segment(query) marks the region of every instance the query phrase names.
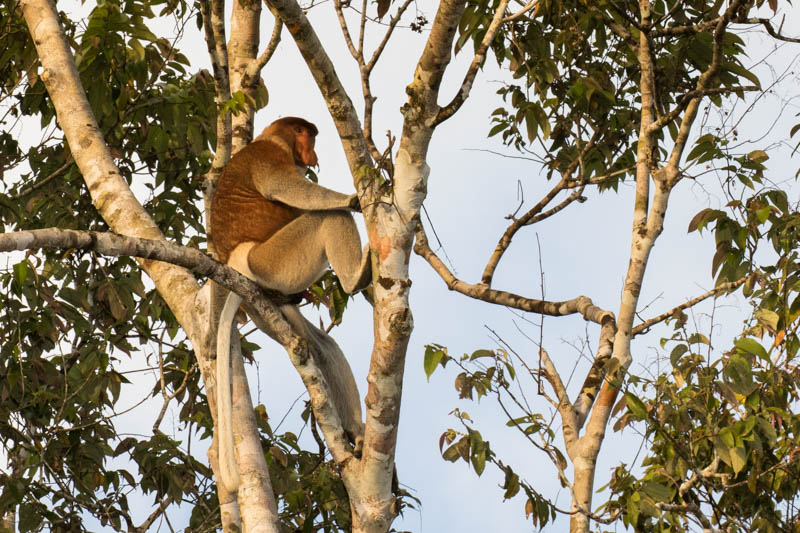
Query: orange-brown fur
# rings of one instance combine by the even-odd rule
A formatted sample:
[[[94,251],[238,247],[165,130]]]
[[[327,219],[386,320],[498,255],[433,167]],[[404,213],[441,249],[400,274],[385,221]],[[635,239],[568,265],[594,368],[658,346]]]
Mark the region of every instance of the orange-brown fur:
[[[225,167],[219,180],[216,192],[212,202],[210,236],[221,262],[226,263],[232,250],[240,243],[248,241],[265,242],[280,229],[299,216],[303,211],[282,203],[268,200],[256,189],[253,180],[264,159],[269,158],[275,165],[293,168],[298,165],[316,166],[317,158],[313,148],[313,138],[317,133],[317,128],[311,123],[295,117],[288,117],[275,122],[263,131],[255,141],[238,152]],[[294,149],[294,160],[277,144],[269,137],[276,134],[285,140],[285,126],[305,128],[312,139],[310,153],[301,153],[300,143],[291,142]]]
[[[370,279],[369,253],[362,252],[358,232],[350,212],[358,206],[358,197],[330,190],[306,180],[302,168],[318,164],[314,147],[317,128],[308,121],[288,116],[273,123],[252,143],[238,152],[223,170],[211,207],[210,236],[220,260],[232,266],[264,287],[290,294],[302,291],[322,275],[330,262],[348,293],[359,290],[368,284]],[[295,305],[284,305],[280,309],[288,322],[314,349],[311,353],[330,387],[331,400],[348,435],[358,449],[364,432],[358,390],[348,363],[335,341],[304,318]],[[230,368],[230,342],[234,318],[242,300],[240,296],[230,292],[221,313],[217,339],[217,425],[219,448],[220,480],[230,490],[237,490],[240,480],[234,454]],[[263,323],[258,325],[269,334],[269,325]]]

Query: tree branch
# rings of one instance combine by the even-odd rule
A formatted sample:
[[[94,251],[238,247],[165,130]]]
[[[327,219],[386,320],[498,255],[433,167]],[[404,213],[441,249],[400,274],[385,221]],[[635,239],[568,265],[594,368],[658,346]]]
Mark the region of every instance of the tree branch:
[[[116,256],[131,256],[170,263],[190,270],[199,276],[211,278],[217,283],[243,296],[250,306],[270,328],[269,334],[285,348],[308,390],[314,406],[316,418],[325,429],[329,447],[334,458],[340,464],[352,456],[344,430],[332,404],[330,390],[324,375],[310,352],[315,349],[312,343],[307,342],[294,331],[276,305],[290,303],[291,299],[274,291],[266,291],[234,269],[216,261],[199,250],[184,247],[165,241],[122,236],[117,234],[51,228],[0,234],[0,252],[46,248],[91,250],[103,255]]]
[[[253,65],[256,73],[260,73],[261,71],[271,58],[281,40],[281,34],[283,27],[283,22],[276,14],[271,36],[266,48]],[[248,76],[255,76],[249,72],[248,72]]]
[[[597,353],[594,361],[586,377],[579,393],[573,405],[577,416],[577,432],[583,427],[597,395],[605,379],[608,369],[607,364],[611,357],[613,352],[614,337],[617,331],[616,321],[610,313],[604,319],[599,337]]]
[[[534,10],[532,17],[534,17],[537,15],[540,3],[539,0],[532,0],[527,4],[520,10],[510,15],[503,18],[502,21],[503,23],[510,22],[519,18],[532,9]]]
[[[578,440],[578,430],[576,413],[570,401],[565,387],[554,365],[547,352],[544,348],[540,348],[539,352],[545,372],[545,377],[552,386],[558,400],[558,405],[557,407],[562,419],[562,431],[567,448],[572,448]]]
[[[371,154],[364,139],[356,111],[334,68],[333,63],[303,11],[295,0],[266,0],[268,5],[283,21],[293,38],[320,90],[338,131],[351,172],[354,176],[363,166],[372,166]]]
[[[686,111],[682,120],[668,161],[665,167],[665,174],[666,186],[671,188],[679,181],[680,177],[678,166],[683,153],[702,98],[701,96],[695,96],[689,100],[686,106]],[[707,69],[698,78],[696,89],[701,95],[708,89],[719,71],[723,60],[723,39],[728,25],[739,7],[743,4],[744,0],[732,0],[725,13],[717,20],[713,36],[712,61]]]
[[[686,309],[691,307],[703,301],[712,296],[716,296],[723,293],[732,291],[742,285],[748,277],[746,276],[734,281],[725,283],[676,307],[666,312],[645,321],[633,328],[631,333],[632,337],[647,332],[650,327],[667,319]]]
[[[709,95],[724,94],[741,91],[757,91],[761,88],[757,86],[738,86],[734,87],[723,87],[703,90],[699,89],[692,90],[685,93],[678,104],[668,113],[662,116],[650,125],[649,131],[656,131],[662,128],[674,120],[677,119],[681,112],[686,109],[693,99],[698,98],[702,98]]]
[[[741,20],[738,19],[733,22],[740,23],[750,23],[759,24],[763,25],[769,34],[774,38],[782,41],[794,43],[800,43],[800,38],[794,38],[785,36],[777,32],[772,25],[770,20],[765,18],[750,18]]]
[[[552,316],[565,316],[579,313],[588,321],[600,324],[609,316],[613,317],[613,314],[594,305],[590,298],[584,296],[580,296],[570,300],[555,302],[528,298],[504,291],[492,289],[482,284],[473,285],[457,279],[430,248],[424,229],[420,226],[416,235],[415,252],[426,260],[440,276],[450,289],[475,299],[524,311]]]
[[[506,8],[508,4],[508,0],[500,0],[490,24],[481,43],[478,48],[465,76],[460,89],[451,102],[439,110],[432,125],[434,127],[452,116],[457,112],[469,96],[472,87],[479,68],[482,66],[488,50],[499,28],[502,23]]]
[[[580,150],[578,154],[562,174],[562,179],[535,205],[521,217],[515,220],[505,231],[488,261],[481,278],[481,283],[491,287],[494,273],[503,255],[511,243],[512,239],[518,230],[524,226],[532,224],[555,214],[580,197],[587,180],[580,180],[579,190],[573,193],[562,203],[541,216],[537,216],[555,197],[559,192],[569,187],[571,182],[569,178],[578,167],[588,150],[594,146],[602,129],[597,129],[589,141]]]

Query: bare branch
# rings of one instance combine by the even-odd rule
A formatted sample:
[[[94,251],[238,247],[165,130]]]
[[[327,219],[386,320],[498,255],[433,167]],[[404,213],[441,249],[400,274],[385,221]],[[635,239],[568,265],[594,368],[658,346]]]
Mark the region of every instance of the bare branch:
[[[764,26],[767,31],[772,37],[782,41],[794,43],[800,43],[800,38],[794,38],[783,35],[776,31],[772,25],[770,20],[765,18],[752,18],[748,19],[740,20],[736,20],[733,22],[742,23],[751,23],[760,24]]]
[[[562,179],[536,204],[522,216],[514,220],[505,231],[501,237],[495,249],[487,262],[481,278],[481,283],[487,286],[491,286],[494,273],[503,255],[510,245],[513,238],[518,230],[532,222],[532,219],[544,209],[555,197],[558,193],[566,188],[568,183],[567,179]]]
[[[363,167],[372,165],[371,154],[362,134],[362,129],[355,109],[337,74],[330,58],[303,11],[295,0],[268,0],[268,4],[286,25],[318,86],[322,95],[325,100],[341,140],[350,170],[354,174]]]
[[[588,180],[584,181],[579,179],[570,180],[565,188],[571,188],[582,187],[586,185],[600,185],[617,176],[627,173],[636,168],[634,165],[610,173],[598,176],[594,176]]]
[[[140,526],[130,529],[134,533],[143,533],[147,532],[158,517],[162,516],[167,507],[173,503],[173,499],[167,495]]]
[[[394,17],[390,19],[386,32],[381,42],[375,50],[366,67],[368,74],[372,71],[383,51],[398,23],[405,12],[412,2],[414,0],[405,0],[398,10]]]
[[[341,0],[334,0],[334,8],[348,49],[353,57],[358,62],[359,66],[364,64],[363,54],[361,49],[356,49],[349,31],[343,12]],[[362,37],[363,35],[363,28],[362,30]]]
[[[221,0],[203,0],[199,2],[203,20],[203,25],[207,47],[212,66],[217,104],[219,106],[231,99],[230,80],[228,74],[228,55],[225,34],[223,5]],[[232,137],[231,114],[218,112],[217,121],[217,142],[212,167],[206,177],[206,195],[210,201],[216,188],[216,182],[222,169],[230,158],[232,149],[231,141]]]
[[[17,195],[12,198],[16,199],[20,199],[39,189],[63,173],[73,162],[71,158],[57,169],[37,183],[30,186],[23,190]]]
[[[573,406],[570,401],[565,387],[555,367],[546,350],[540,347],[539,353],[543,364],[545,377],[552,386],[558,400],[558,410],[561,416],[562,422],[562,430],[567,448],[571,449],[577,441],[578,437],[577,417]]]
[[[712,81],[716,76],[721,66],[723,58],[723,39],[728,25],[739,7],[743,4],[744,0],[732,0],[722,17],[717,20],[713,36],[712,60],[708,68],[698,78],[696,89],[701,95],[710,88]],[[665,166],[665,176],[667,186],[672,187],[679,181],[680,177],[678,166],[683,153],[702,98],[700,95],[689,100],[672,149],[669,160]]]
[[[666,312],[645,321],[633,328],[631,334],[632,337],[647,332],[650,327],[667,319],[686,309],[691,307],[707,299],[707,298],[731,291],[737,288],[743,284],[747,278],[746,276],[734,281],[725,283],[676,307]]]
[[[456,95],[449,104],[439,110],[434,121],[433,126],[437,125],[451,117],[461,107],[468,97],[470,92],[479,68],[483,65],[484,60],[489,47],[494,39],[497,31],[502,23],[506,8],[508,4],[508,0],[500,0],[492,20],[481,43],[478,48],[465,76],[460,89]]]
[[[510,15],[503,18],[502,23],[510,22],[519,18],[532,9],[534,10],[532,17],[534,17],[537,15],[539,6],[539,0],[533,0],[527,4],[520,10]]]
[[[281,38],[281,34],[283,27],[283,22],[276,14],[272,34],[265,50],[258,58],[254,65],[255,73],[260,73],[261,71],[271,58],[276,50]]]
[[[686,109],[693,99],[697,98],[701,98],[712,95],[723,94],[727,94],[735,92],[747,92],[760,90],[760,87],[754,85],[752,86],[723,87],[703,90],[699,89],[692,90],[685,93],[675,108],[665,115],[662,116],[650,125],[649,131],[656,131],[662,128],[677,118]]]
[[[708,31],[715,27],[716,25],[722,17],[718,17],[716,18],[696,25],[678,26],[651,30],[650,34],[653,38],[677,36],[700,33]]]
[[[597,353],[594,361],[585,379],[580,392],[574,403],[574,408],[577,414],[577,430],[581,429],[587,418],[590,410],[606,376],[608,369],[606,365],[612,356],[614,339],[617,329],[613,315],[608,315],[601,326],[601,332],[599,337]]]
[[[588,321],[600,324],[608,316],[613,314],[594,305],[590,298],[583,296],[577,297],[571,300],[556,302],[528,298],[504,291],[492,289],[482,284],[472,285],[457,279],[436,254],[430,248],[424,229],[419,227],[416,237],[414,251],[428,262],[444,281],[449,289],[473,298],[495,304],[530,312],[553,316],[565,316],[579,313]]]
[[[542,210],[552,201],[559,192],[570,186],[570,177],[579,166],[584,156],[595,144],[603,129],[597,129],[589,140],[580,150],[578,154],[562,174],[562,178],[542,199],[520,218],[516,220],[507,228],[489,259],[482,275],[481,283],[490,286],[496,269],[503,255],[511,243],[512,239],[518,230],[524,226],[535,223],[558,212],[574,201],[581,197],[583,187],[579,186],[579,190],[553,209],[537,217]],[[585,183],[583,179],[579,183]]]

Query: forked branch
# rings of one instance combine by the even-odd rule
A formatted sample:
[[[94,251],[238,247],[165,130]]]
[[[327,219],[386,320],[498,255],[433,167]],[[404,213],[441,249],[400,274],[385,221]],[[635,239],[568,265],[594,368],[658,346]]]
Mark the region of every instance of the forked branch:
[[[579,313],[588,321],[601,324],[606,317],[613,314],[594,305],[591,299],[582,295],[570,300],[555,302],[524,297],[513,293],[492,289],[482,284],[470,284],[456,278],[430,247],[424,229],[420,226],[417,231],[414,251],[426,260],[445,282],[448,288],[475,299],[524,311],[542,314],[549,316],[565,316]]]

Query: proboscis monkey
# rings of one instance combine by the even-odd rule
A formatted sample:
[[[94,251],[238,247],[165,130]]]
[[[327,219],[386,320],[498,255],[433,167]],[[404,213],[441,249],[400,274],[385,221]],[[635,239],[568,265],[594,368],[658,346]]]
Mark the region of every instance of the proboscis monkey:
[[[304,177],[305,168],[318,164],[314,146],[318,129],[311,123],[298,117],[285,117],[272,123],[254,141],[234,155],[222,172],[211,207],[210,236],[221,261],[227,264],[262,286],[288,295],[303,291],[320,277],[330,263],[340,280],[345,291],[352,293],[369,285],[371,271],[368,250],[362,252],[360,238],[351,211],[359,208],[357,196],[339,193],[313,183]],[[363,437],[363,423],[359,395],[349,364],[333,339],[306,320],[294,305],[282,305],[281,310],[288,321],[309,342],[314,342],[322,357],[315,362],[321,367],[331,390],[332,401],[347,433],[355,444]],[[217,414],[219,453],[222,483],[234,492],[239,486],[239,474],[234,456],[230,367],[230,340],[236,314],[242,302],[241,297],[230,291],[220,316],[217,343]]]

